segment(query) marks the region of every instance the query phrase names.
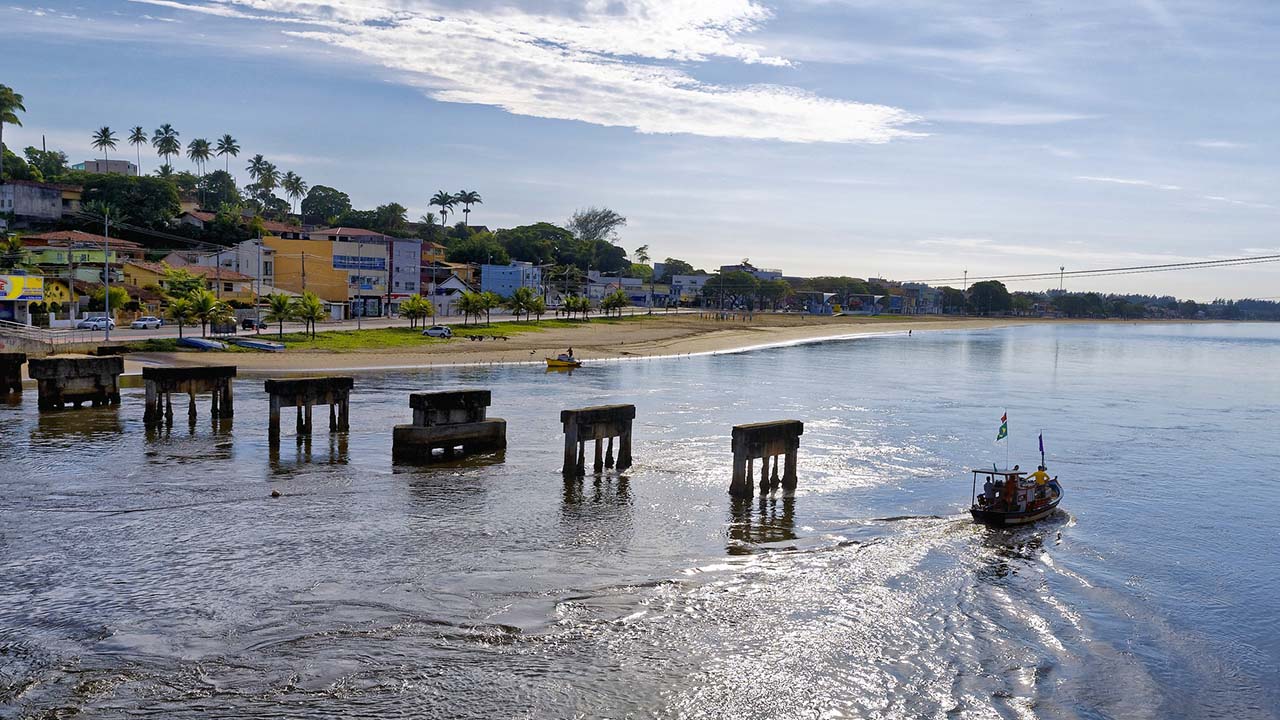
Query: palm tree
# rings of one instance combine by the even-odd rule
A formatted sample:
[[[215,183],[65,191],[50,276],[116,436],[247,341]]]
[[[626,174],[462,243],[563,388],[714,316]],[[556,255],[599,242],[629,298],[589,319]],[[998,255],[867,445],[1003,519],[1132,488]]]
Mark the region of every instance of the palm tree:
[[[292,299],[292,308],[294,317],[303,321],[310,329],[311,338],[314,340],[316,336],[315,323],[325,318],[325,313],[323,305],[319,298],[314,293],[307,291],[300,297]]]
[[[637,262],[647,266],[651,259],[649,252],[649,246],[646,244],[636,249],[634,254]],[[650,276],[650,291],[648,301],[649,308],[648,313],[652,314],[654,294],[654,276],[651,269]]]
[[[15,92],[10,87],[0,84],[0,147],[3,147],[3,124],[10,124],[18,126],[22,125],[17,116],[17,112],[25,112],[22,95]],[[3,181],[3,153],[0,151],[0,181]]]
[[[454,196],[455,200],[463,205],[464,221],[464,226],[469,227],[469,220],[470,206],[473,204],[481,204],[483,202],[479,193],[471,190],[463,190]]]
[[[268,164],[262,154],[257,154],[250,159],[246,169],[251,179],[257,182],[265,165]]]
[[[453,195],[445,191],[441,190],[434,195],[429,202],[429,204],[440,208],[441,214],[441,225],[447,227],[447,218],[449,211],[457,202],[457,198]]]
[[[515,289],[510,297],[503,302],[504,306],[511,310],[518,321],[521,314],[525,314],[527,318],[532,309],[534,302],[538,297],[530,287],[522,286]]]
[[[459,298],[457,302],[457,307],[464,315],[464,325],[466,325],[469,318],[473,316],[478,320],[479,316],[485,312],[485,306],[486,302],[481,293],[473,292],[464,292]]]
[[[208,140],[202,138],[198,138],[191,141],[187,147],[187,156],[197,167],[197,171],[199,175],[203,176],[204,172],[204,163],[213,157],[210,144]]]
[[[305,196],[308,190],[308,185],[303,179],[292,171],[288,171],[281,180],[281,186],[287,195],[292,201],[296,201]],[[293,206],[291,201],[291,210]]]
[[[192,319],[193,315],[192,303],[188,298],[182,297],[178,297],[169,301],[167,314],[170,319],[178,323],[179,331],[179,338],[183,338],[183,331],[184,325]]]
[[[166,123],[154,131],[151,142],[158,155],[164,159],[166,165],[170,164],[169,158],[182,154],[179,139],[179,133],[170,124]]]
[[[136,126],[130,130],[127,140],[130,144],[134,146],[137,154],[137,162],[136,175],[141,176],[140,146],[148,144],[148,136],[142,126]]]
[[[104,166],[108,160],[107,150],[117,148],[117,139],[113,131],[108,126],[104,126],[93,133],[91,145],[96,149],[104,152]]]
[[[294,308],[289,297],[285,295],[277,293],[272,293],[267,296],[268,308],[265,318],[267,322],[277,322],[279,339],[283,340],[283,321],[294,319],[293,312]]]
[[[222,304],[212,291],[203,288],[190,295],[189,299],[192,315],[200,321],[202,338],[206,333],[206,328],[209,322],[214,319],[219,312],[218,306]]]
[[[162,179],[171,180],[174,176],[174,171],[172,166],[168,163],[164,163],[156,170],[156,176]]]
[[[240,147],[236,139],[229,134],[225,134],[216,141],[216,155],[223,156],[226,162],[225,171],[229,173],[229,158],[238,156]]]

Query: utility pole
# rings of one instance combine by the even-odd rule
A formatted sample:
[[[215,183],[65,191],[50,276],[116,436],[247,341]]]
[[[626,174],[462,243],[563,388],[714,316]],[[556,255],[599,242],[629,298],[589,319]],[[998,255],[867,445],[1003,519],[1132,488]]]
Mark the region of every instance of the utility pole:
[[[106,317],[105,332],[105,341],[110,341],[111,324],[110,289],[110,267],[109,260],[110,256],[109,245],[109,208],[103,207],[104,223],[104,305]]]
[[[220,273],[221,267],[220,257],[221,255],[221,247],[215,255],[216,270],[215,273],[216,295],[219,300],[221,299],[222,285]]]
[[[261,329],[257,326],[261,323],[260,314],[262,267],[262,250],[263,242],[261,232],[259,229],[256,246],[257,252],[257,260],[256,287],[254,295],[255,323],[255,334],[259,333]]]
[[[1065,266],[1060,266],[1060,294],[1064,289],[1064,278]]]
[[[306,281],[307,277],[306,272],[305,259],[307,254],[305,248],[301,254],[301,275],[302,287],[304,294],[306,291]]]
[[[967,269],[965,269],[964,272],[964,279],[963,286],[964,292],[967,292]]]
[[[358,251],[357,265],[358,269],[357,272],[362,273],[363,262],[362,241],[358,239],[357,243]],[[355,312],[357,323],[357,330],[362,329],[363,302],[361,299],[359,311]],[[357,281],[356,285],[357,295],[357,299],[359,299],[362,288],[363,275],[357,273]]]
[[[387,249],[386,294],[386,305],[384,315],[389,318],[391,314],[392,286],[392,280],[394,272],[394,240],[387,239],[385,242]]]

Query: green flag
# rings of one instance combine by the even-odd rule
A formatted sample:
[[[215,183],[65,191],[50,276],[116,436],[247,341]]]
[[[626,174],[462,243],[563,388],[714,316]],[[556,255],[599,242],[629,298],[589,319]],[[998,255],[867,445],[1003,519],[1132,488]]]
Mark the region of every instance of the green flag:
[[[1002,423],[999,429],[996,441],[998,441],[1006,438],[1008,434],[1007,419],[1007,413],[1002,415],[1001,421]]]

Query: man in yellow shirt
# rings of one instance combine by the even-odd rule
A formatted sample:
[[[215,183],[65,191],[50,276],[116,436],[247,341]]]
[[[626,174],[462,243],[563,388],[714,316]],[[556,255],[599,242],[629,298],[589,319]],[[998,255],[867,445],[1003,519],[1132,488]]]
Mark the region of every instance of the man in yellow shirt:
[[[1029,475],[1027,479],[1035,479],[1037,486],[1044,486],[1049,481],[1049,476],[1044,465],[1040,465],[1037,470]]]

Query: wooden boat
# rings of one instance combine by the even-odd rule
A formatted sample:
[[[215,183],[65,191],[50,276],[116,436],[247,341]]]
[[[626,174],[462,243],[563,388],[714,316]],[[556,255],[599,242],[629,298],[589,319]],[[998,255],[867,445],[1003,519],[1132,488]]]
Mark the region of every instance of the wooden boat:
[[[214,350],[226,350],[226,345],[218,341],[201,338],[187,337],[177,340],[177,346],[192,348],[205,351]]]
[[[545,358],[545,361],[548,368],[557,369],[565,369],[578,368],[582,366],[581,361],[575,360],[569,360],[557,358]]]
[[[285,345],[278,342],[258,339],[254,338],[228,338],[225,342],[250,349],[272,352],[281,352],[285,350]]]
[[[1028,481],[1024,472],[987,470],[973,470],[973,496],[970,512],[976,522],[997,526],[1008,526],[1030,523],[1042,519],[1055,511],[1060,503],[1064,493],[1056,477],[1048,481],[1041,493],[1034,481]],[[990,479],[994,484],[994,499],[988,497],[987,493],[976,493],[977,479],[980,475]],[[1014,487],[1010,488],[1008,483],[1013,483]]]

